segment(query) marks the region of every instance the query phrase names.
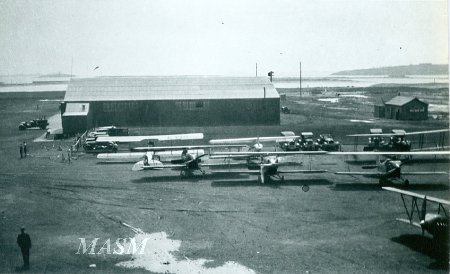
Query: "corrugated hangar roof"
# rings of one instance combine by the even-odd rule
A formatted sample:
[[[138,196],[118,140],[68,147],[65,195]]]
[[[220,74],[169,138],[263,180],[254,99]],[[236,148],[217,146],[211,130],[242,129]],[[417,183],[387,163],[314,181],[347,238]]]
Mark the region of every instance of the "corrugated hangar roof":
[[[385,104],[388,105],[402,106],[416,99],[421,102],[426,104],[426,103],[422,101],[415,97],[403,96],[397,96],[392,99],[386,102]]]
[[[265,77],[228,77],[206,76],[167,76],[163,77],[109,77],[87,78],[74,79],[69,83],[64,100],[68,102],[99,101],[119,101],[142,100],[185,100],[208,99],[237,99],[241,98],[245,99],[258,98],[279,98],[279,95],[272,83]]]

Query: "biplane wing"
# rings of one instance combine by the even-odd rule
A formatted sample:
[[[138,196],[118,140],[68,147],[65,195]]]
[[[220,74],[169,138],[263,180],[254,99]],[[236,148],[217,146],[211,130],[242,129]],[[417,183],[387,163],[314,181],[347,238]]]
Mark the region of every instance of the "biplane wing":
[[[176,150],[180,150],[185,149],[190,150],[199,149],[203,149],[230,148],[241,148],[248,147],[245,145],[194,145],[190,146],[160,146],[154,147],[150,146],[146,147],[137,147],[130,149],[133,151],[140,151],[144,152],[151,151],[159,151]]]
[[[214,152],[210,155],[215,156],[223,156],[234,157],[239,156],[243,157],[248,156],[263,156],[261,157],[270,156],[279,156],[300,155],[322,155],[329,154],[329,152],[325,151],[258,151],[249,151],[247,152]]]
[[[422,155],[420,156],[429,155],[450,155],[450,151],[444,151],[438,150],[440,151],[413,151],[407,152],[389,151],[385,151],[381,152],[377,151],[368,151],[346,152],[329,152],[325,154],[332,155],[356,155],[354,156],[361,155],[378,155],[399,156],[403,156],[407,155],[416,156]]]
[[[402,135],[407,136],[418,135],[429,134],[438,133],[449,132],[450,130],[450,129],[440,129],[436,130],[421,131],[413,132],[408,132],[397,130],[392,130],[395,132],[389,133],[376,133],[360,134],[356,134],[346,135],[349,137],[370,137],[377,136],[386,137]]]
[[[413,225],[422,229],[422,233],[426,230],[436,238],[442,240],[442,242],[448,241],[449,225],[449,220],[447,211],[443,205],[450,206],[450,201],[425,195],[412,192],[391,187],[382,187],[382,189],[400,194],[402,199],[403,203],[408,219],[398,218],[395,220]],[[438,205],[437,214],[427,213],[427,202],[432,202]],[[414,221],[414,211],[419,219],[420,223]],[[411,203],[405,201],[405,196],[411,197]],[[419,199],[423,201],[420,210],[417,201]],[[410,208],[408,210],[408,204],[410,204]]]
[[[132,171],[151,170],[160,170],[170,168],[183,168],[187,165],[183,164],[162,164],[161,162],[154,160],[149,160],[147,165],[145,165],[143,160],[134,164],[132,168]]]
[[[335,172],[335,174],[342,175],[358,175],[375,176],[380,176],[383,174],[379,172],[353,172],[349,171],[351,172]]]
[[[382,187],[382,189],[389,191],[398,193],[404,195],[421,199],[425,199],[428,201],[436,203],[450,206],[450,201],[438,198],[433,197],[404,190],[392,187]]]
[[[185,134],[181,134],[161,135],[135,136],[98,136],[95,141],[102,142],[110,142],[123,143],[140,142],[146,140],[168,141],[183,140],[192,140],[203,139],[204,137],[203,133],[189,133]]]
[[[253,175],[251,174],[259,175],[262,173],[258,170],[247,170],[244,169],[240,170],[217,170],[211,171],[211,173],[230,174],[246,174]],[[324,170],[277,170],[278,175],[279,174],[292,174],[296,173],[307,174],[326,173],[328,171]]]
[[[211,144],[242,144],[246,143],[247,144],[251,144],[257,142],[288,142],[300,137],[301,136],[297,136],[293,135],[295,136],[283,136],[263,137],[258,137],[240,138],[220,139],[213,139],[208,142]]]
[[[438,171],[434,171],[426,172],[428,171],[420,172],[406,172],[402,171],[402,175],[444,175],[449,173],[447,172],[443,172],[445,171],[440,172]]]

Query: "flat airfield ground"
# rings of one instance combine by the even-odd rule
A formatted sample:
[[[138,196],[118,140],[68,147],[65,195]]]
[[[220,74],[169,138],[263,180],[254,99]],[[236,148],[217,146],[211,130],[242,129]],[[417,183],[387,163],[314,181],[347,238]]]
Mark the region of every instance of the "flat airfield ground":
[[[255,176],[213,175],[206,169],[207,175],[181,180],[178,171],[131,172],[131,164],[99,164],[95,156],[81,154],[70,163],[61,161],[61,154],[66,152],[71,140],[33,144],[33,139],[41,135],[43,131],[18,131],[17,123],[36,117],[58,113],[58,101],[39,101],[59,98],[47,94],[30,97],[12,98],[2,97],[0,111],[2,118],[2,129],[0,133],[1,170],[0,175],[0,272],[20,272],[21,260],[20,251],[15,242],[20,226],[25,225],[33,241],[30,273],[91,273],[149,272],[142,269],[128,269],[116,266],[118,262],[131,260],[129,255],[98,255],[76,254],[82,237],[89,239],[98,238],[102,240],[133,237],[135,233],[120,223],[127,223],[148,233],[165,231],[170,238],[182,241],[180,250],[173,254],[180,259],[210,259],[209,267],[219,266],[228,261],[234,261],[259,273],[388,272],[410,273],[415,272],[448,273],[448,250],[434,248],[429,234],[422,237],[420,229],[397,222],[394,218],[405,217],[403,205],[399,195],[381,190],[376,178],[340,176],[331,173],[344,170],[361,171],[361,164],[367,164],[370,158],[345,158],[321,156],[295,158],[304,164],[300,168],[325,169],[331,172],[313,175],[288,174],[284,183],[276,182],[260,185]],[[344,150],[353,150],[352,139],[346,138],[346,134],[367,132],[370,127],[381,127],[386,130],[401,127],[408,131],[442,128],[448,127],[448,120],[430,120],[422,122],[403,122],[387,120],[375,120],[372,124],[348,122],[352,112],[339,114],[321,110],[324,105],[297,104],[298,98],[289,95],[287,103],[294,113],[282,116],[281,126],[186,128],[131,128],[136,133],[164,133],[205,132],[205,139],[276,134],[283,130],[312,131],[316,133],[330,133],[345,143]],[[407,190],[448,199],[449,175],[410,176],[411,185]],[[415,160],[403,170],[426,171],[449,171],[448,159],[432,158]],[[27,140],[30,155],[25,159],[19,159],[18,145]],[[368,119],[372,115],[361,108],[357,119]],[[426,143],[432,145],[437,136],[427,138]],[[302,185],[309,185],[309,192],[302,191]],[[310,97],[303,100],[314,103],[317,99]],[[60,144],[64,152],[57,149]]]

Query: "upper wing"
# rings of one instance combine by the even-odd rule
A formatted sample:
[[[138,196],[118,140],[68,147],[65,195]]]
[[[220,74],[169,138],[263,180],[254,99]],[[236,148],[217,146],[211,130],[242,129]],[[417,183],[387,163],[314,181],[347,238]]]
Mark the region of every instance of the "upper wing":
[[[197,145],[193,146],[168,146],[148,147],[136,147],[131,149],[134,151],[158,151],[177,150],[187,149],[189,150],[200,149],[204,149],[225,148],[242,148],[247,146],[245,145]]]
[[[396,151],[388,152],[384,152],[366,151],[362,151],[364,152],[358,151],[360,152],[329,152],[325,154],[332,155],[413,155],[411,156],[418,155],[450,155],[450,151],[420,151],[400,152],[394,152]]]
[[[218,139],[214,139],[209,141],[210,144],[234,144],[245,143],[266,142],[274,142],[272,141],[279,142],[286,142],[291,141],[297,138],[299,138],[299,136],[287,136],[289,137],[283,136],[275,136],[273,137],[254,137],[244,138]]]
[[[97,141],[105,141],[105,142],[109,141],[113,142],[122,143],[139,142],[145,140],[156,140],[160,141],[181,140],[186,140],[203,139],[204,137],[203,133],[189,133],[187,134],[183,134],[161,135],[139,136],[98,136],[96,140]]]
[[[441,204],[450,205],[450,201],[438,198],[428,196],[421,194],[416,193],[409,191],[399,189],[391,187],[382,187],[382,189],[389,191],[390,191],[405,195],[422,199],[425,199],[426,197],[427,201],[429,201]]]
[[[395,133],[389,133],[371,134],[356,134],[348,135],[346,136],[353,137],[368,137],[379,136],[383,136],[388,137],[386,136],[405,135],[417,135],[426,134],[439,133],[446,132],[450,131],[450,129],[440,129],[436,130],[423,131],[411,132],[406,132],[401,134]]]

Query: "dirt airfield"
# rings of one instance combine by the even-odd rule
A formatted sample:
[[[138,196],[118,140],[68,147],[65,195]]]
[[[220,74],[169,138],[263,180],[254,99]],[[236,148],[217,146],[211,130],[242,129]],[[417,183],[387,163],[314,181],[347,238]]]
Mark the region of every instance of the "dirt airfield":
[[[206,168],[206,175],[182,180],[178,171],[131,172],[131,164],[100,164],[94,156],[81,153],[69,163],[61,160],[73,140],[37,143],[31,142],[45,132],[36,130],[20,131],[16,128],[20,122],[43,116],[51,116],[58,112],[58,99],[63,99],[63,93],[37,93],[32,95],[0,95],[1,130],[0,135],[1,168],[0,177],[0,273],[21,272],[22,259],[16,241],[21,225],[25,226],[33,242],[29,273],[134,273],[169,272],[190,273],[198,269],[208,273],[238,272],[243,271],[261,273],[347,273],[351,272],[378,273],[382,272],[419,273],[427,272],[448,273],[448,248],[435,248],[429,235],[422,236],[421,229],[394,221],[399,217],[405,218],[404,208],[399,195],[382,191],[376,178],[334,175],[334,171],[361,171],[361,165],[374,159],[330,156],[296,157],[297,168],[327,169],[329,173],[312,175],[288,174],[284,183],[276,182],[260,185],[254,176],[214,175]],[[285,90],[288,100],[281,103],[291,108],[291,114],[282,114],[280,126],[144,128],[129,128],[135,134],[151,133],[156,134],[195,132],[205,132],[205,140],[216,138],[277,135],[284,130],[329,133],[344,143],[344,150],[353,150],[354,139],[345,137],[347,133],[367,133],[369,128],[380,127],[387,131],[396,127],[409,131],[444,128],[448,127],[448,117],[417,122],[385,120],[373,120],[372,107],[358,98],[348,97],[335,104],[317,100],[320,96],[328,98],[332,94],[298,97],[295,90]],[[142,235],[164,232],[168,240],[147,242],[148,248],[174,257],[152,257],[159,268],[147,268],[138,264],[144,258],[113,254],[77,254],[81,238],[91,241],[97,237],[101,246],[108,239],[135,237],[138,233],[127,225],[140,230]],[[436,197],[448,199],[449,175],[408,176],[411,183],[408,190]],[[404,171],[449,171],[449,160],[441,157],[415,158],[404,167]],[[435,93],[448,103],[448,90],[422,88],[423,94]],[[19,158],[19,143],[27,141],[30,155],[25,159]],[[353,94],[374,95],[366,98],[370,103],[378,93],[348,89]],[[180,241],[178,248],[166,252],[162,251],[170,240]],[[379,88],[378,92],[386,96],[395,95],[399,90],[391,88]],[[439,136],[428,136],[425,141],[428,147],[435,145]],[[209,260],[203,268],[189,268],[203,259]],[[120,262],[128,262],[138,268],[126,268]],[[304,185],[310,186],[308,193],[301,190]],[[370,122],[351,122],[350,118]],[[448,135],[444,143],[448,146]],[[418,142],[412,137],[413,145]]]

